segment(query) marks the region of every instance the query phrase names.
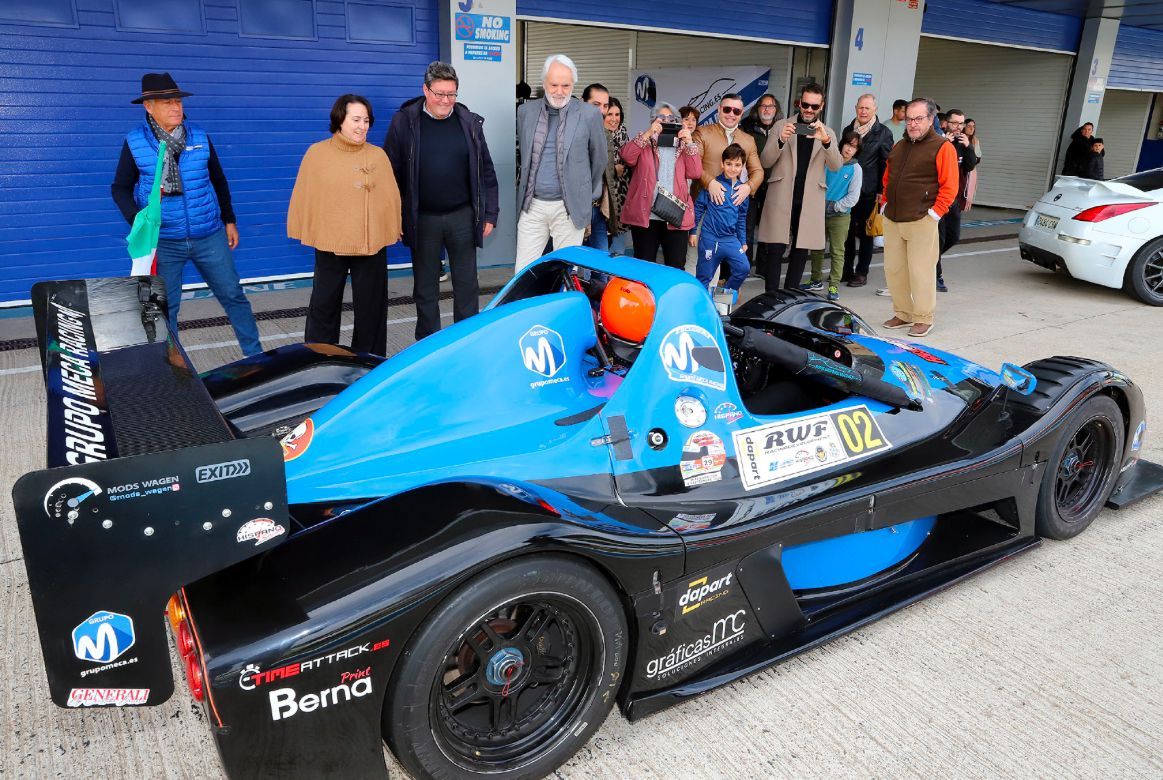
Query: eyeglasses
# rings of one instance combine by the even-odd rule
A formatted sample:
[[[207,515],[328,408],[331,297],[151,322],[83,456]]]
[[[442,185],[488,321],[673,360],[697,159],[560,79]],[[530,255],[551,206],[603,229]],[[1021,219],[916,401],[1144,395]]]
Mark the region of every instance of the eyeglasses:
[[[813,110],[818,110],[822,107],[822,103],[807,103],[801,101],[800,106],[802,109]]]
[[[924,115],[920,117],[906,117],[906,123],[915,124],[921,123],[927,121],[932,121],[928,115]]]
[[[445,100],[455,100],[458,96],[458,92],[441,92],[429,89],[428,90],[434,97]]]
[[[946,125],[951,128],[956,127],[958,128],[966,126],[964,122],[951,121],[947,120]]]
[[[721,106],[720,109],[723,113],[735,115],[741,115],[743,111],[742,107],[725,106]]]

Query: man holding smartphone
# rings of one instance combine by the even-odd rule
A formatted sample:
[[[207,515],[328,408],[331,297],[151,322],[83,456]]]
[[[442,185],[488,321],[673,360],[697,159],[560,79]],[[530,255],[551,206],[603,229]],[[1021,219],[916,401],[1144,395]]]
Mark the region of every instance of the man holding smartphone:
[[[765,255],[765,287],[767,291],[779,290],[781,263],[785,249],[791,247],[785,285],[788,289],[797,289],[800,285],[809,250],[824,249],[825,167],[837,172],[843,163],[834,131],[824,125],[820,118],[824,107],[824,87],[814,83],[803,86],[801,91],[798,114],[777,122],[773,129],[774,137],[765,146],[759,161],[764,168],[772,167],[767,195],[756,236],[757,241],[770,244]]]

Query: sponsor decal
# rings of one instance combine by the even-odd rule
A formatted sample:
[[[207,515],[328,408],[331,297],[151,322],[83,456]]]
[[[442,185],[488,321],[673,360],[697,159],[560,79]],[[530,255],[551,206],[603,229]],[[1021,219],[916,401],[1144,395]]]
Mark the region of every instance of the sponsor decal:
[[[1136,430],[1132,442],[1131,450],[1136,452],[1140,450],[1142,446],[1147,425],[1145,421],[1141,421]]]
[[[722,439],[711,431],[703,430],[692,434],[684,445],[679,468],[685,486],[690,487],[721,480],[721,471],[726,462],[726,454]]]
[[[290,664],[263,671],[256,664],[249,664],[240,672],[239,685],[243,690],[250,690],[294,677],[303,672],[312,671],[338,661],[344,661],[366,653],[379,651],[390,646],[390,638],[373,643],[364,643],[339,651],[304,661]]]
[[[730,587],[734,572],[729,572],[725,575],[712,580],[707,574],[688,583],[687,590],[679,597],[679,605],[681,614],[685,615],[717,599],[730,593]]]
[[[698,385],[720,390],[726,389],[726,364],[718,344],[708,331],[696,325],[689,324],[675,327],[666,334],[660,348],[660,357],[668,377],[673,381]]]
[[[47,491],[43,500],[44,513],[50,518],[55,520],[66,519],[70,525],[78,518],[81,506],[85,501],[92,497],[99,496],[104,492],[101,486],[89,479],[83,478],[68,478],[56,483]]]
[[[649,660],[646,665],[646,677],[652,680],[663,680],[711,658],[729,647],[740,643],[745,634],[747,613],[745,609],[740,609],[715,621],[705,635],[693,641],[681,644],[663,655]]]
[[[111,456],[111,431],[108,413],[97,405],[101,392],[98,366],[94,359],[88,327],[88,315],[71,309],[53,301],[48,312],[47,330],[53,336],[46,351],[49,370],[48,382],[52,391],[59,390],[60,408],[50,407],[50,420],[60,422],[66,463],[74,465],[105,460]],[[50,435],[56,427],[50,423]]]
[[[749,490],[795,478],[823,469],[829,468],[891,448],[891,444],[885,436],[874,416],[864,404],[838,411],[784,420],[734,432],[733,440],[740,466],[740,475],[745,489]]]
[[[108,706],[138,706],[145,705],[148,700],[150,689],[130,688],[72,688],[68,696],[67,707]]]
[[[247,458],[228,462],[200,466],[195,469],[196,482],[200,484],[246,476],[251,473],[251,464]]]
[[[236,534],[236,542],[241,543],[253,540],[255,542],[254,546],[258,546],[285,533],[285,527],[268,518],[257,518],[248,521],[241,526]]]
[[[925,376],[913,365],[899,361],[894,361],[890,364],[889,373],[903,384],[910,397],[916,400],[922,400],[933,401],[932,388]]]
[[[947,361],[940,357],[910,342],[892,338],[884,337],[883,340],[930,363],[941,365],[948,365]]]
[[[176,474],[162,477],[155,477],[113,486],[107,489],[107,501],[112,502],[130,500],[152,495],[158,495],[172,492],[181,491],[180,480]]]
[[[714,410],[714,419],[723,421],[730,425],[742,418],[743,414],[733,402],[724,402],[716,406]]]
[[[95,613],[72,630],[72,643],[75,656],[80,660],[104,664],[108,664],[119,658],[135,644],[135,637],[133,619],[126,615],[102,610]]]
[[[705,423],[707,416],[706,408],[699,399],[686,395],[680,395],[675,402],[675,413],[678,420],[683,426],[690,428],[698,428]]]
[[[707,529],[716,517],[715,513],[696,514],[678,513],[675,517],[668,522],[668,526],[673,530],[677,532],[686,532]]]
[[[566,357],[563,340],[559,333],[542,325],[534,325],[519,339],[519,349],[525,369],[546,378],[530,383],[530,389],[536,389],[547,385],[569,382],[568,375],[557,376],[566,363]]]
[[[307,418],[281,440],[280,444],[282,448],[285,462],[291,461],[302,455],[309,447],[313,437],[314,427],[312,418]]]
[[[298,696],[297,692],[289,687],[270,691],[269,698],[272,722],[293,717],[301,712],[308,713],[372,694],[371,667],[341,674],[339,685],[315,693]]]

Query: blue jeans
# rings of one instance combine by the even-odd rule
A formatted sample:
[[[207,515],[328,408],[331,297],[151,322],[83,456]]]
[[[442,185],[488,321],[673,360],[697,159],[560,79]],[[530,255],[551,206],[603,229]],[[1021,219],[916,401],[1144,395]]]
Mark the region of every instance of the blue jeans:
[[[723,261],[727,262],[730,272],[729,278],[725,283],[721,282],[722,286],[738,291],[748,275],[750,264],[741,244],[736,237],[719,239],[706,235],[700,235],[698,242],[698,251],[696,267],[696,278],[703,286],[708,286],[717,268]]]
[[[605,251],[609,251],[609,240],[607,220],[598,206],[592,207],[591,228],[590,235],[583,241],[585,246]]]
[[[170,333],[176,337],[178,332],[178,318],[181,301],[183,269],[188,261],[192,261],[199,273],[223,308],[232,326],[243,353],[248,356],[263,352],[251,306],[244,293],[227,242],[225,228],[207,237],[184,239],[159,239],[157,251],[158,273],[166,285]]]

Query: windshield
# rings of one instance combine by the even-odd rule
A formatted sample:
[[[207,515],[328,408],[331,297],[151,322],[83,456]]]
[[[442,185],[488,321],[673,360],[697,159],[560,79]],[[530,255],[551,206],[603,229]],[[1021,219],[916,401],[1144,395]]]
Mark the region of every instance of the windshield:
[[[1144,192],[1163,189],[1163,168],[1159,168],[1152,170],[1144,171],[1127,176],[1115,179],[1114,181],[1132,186]]]

